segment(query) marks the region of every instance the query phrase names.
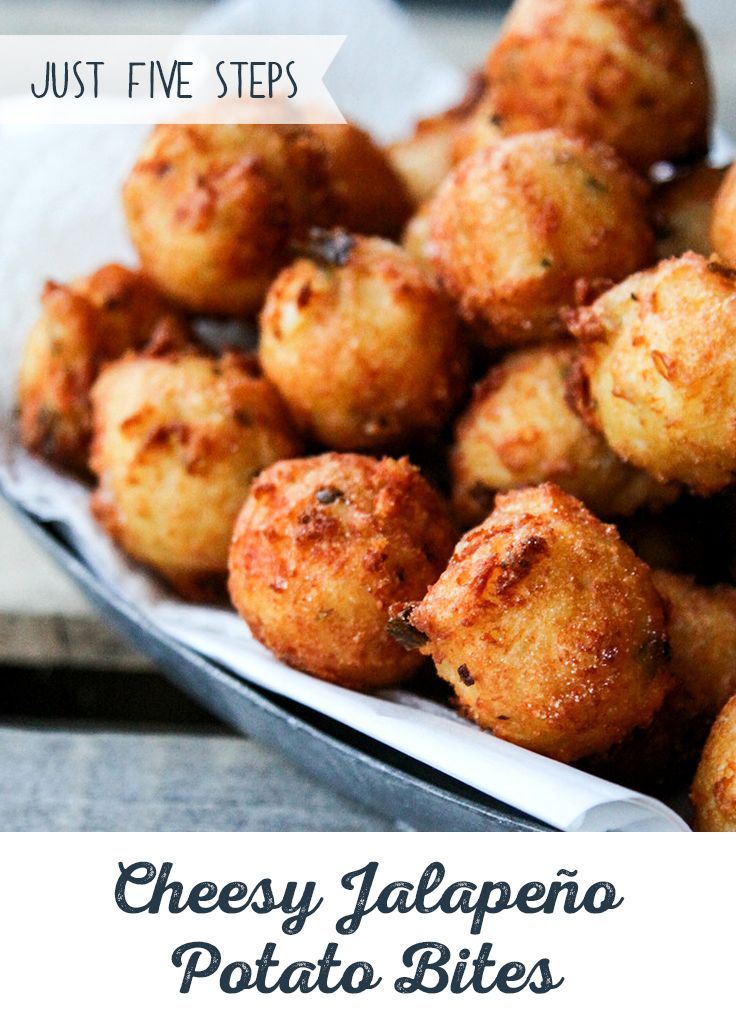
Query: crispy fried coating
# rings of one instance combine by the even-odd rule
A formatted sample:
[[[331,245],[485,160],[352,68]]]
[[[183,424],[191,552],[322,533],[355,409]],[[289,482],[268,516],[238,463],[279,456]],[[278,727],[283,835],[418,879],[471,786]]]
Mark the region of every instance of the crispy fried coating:
[[[143,266],[163,291],[192,311],[215,315],[246,316],[258,312],[270,282],[290,258],[290,243],[313,225],[328,226],[339,224],[373,233],[398,235],[412,208],[403,184],[378,146],[356,126],[192,125],[164,125],[154,129],[124,186],[123,199],[130,232]]]
[[[384,153],[368,134],[353,124],[339,125],[315,125],[309,130],[323,145],[326,156],[326,164],[330,193],[330,203],[324,216],[313,221],[316,225],[327,227],[338,225],[350,231],[393,238],[397,238],[412,212],[412,202],[403,180]]]
[[[601,524],[576,500],[551,483],[498,497],[494,514],[460,541],[445,572],[420,604],[403,608],[402,619],[427,639],[421,650],[432,657],[440,675],[452,685],[461,711],[499,737],[565,762],[607,750],[636,726],[648,724],[673,683],[666,664],[667,639],[664,609],[647,568],[620,539],[615,528]]]
[[[702,164],[689,172],[657,187],[653,195],[652,207],[657,243],[657,256],[659,260],[679,256],[688,251],[694,251],[707,257],[712,251],[710,233],[715,199],[727,171]]]
[[[690,782],[714,718],[736,691],[736,588],[728,585],[702,586],[689,577],[658,569],[652,576],[656,588],[665,603],[670,647],[670,666],[677,682],[649,727],[636,730],[607,754],[587,764],[593,771],[633,789],[658,793],[678,790]]]
[[[434,267],[431,260],[429,245],[430,239],[430,218],[431,202],[421,205],[407,223],[403,232],[401,242],[402,246],[412,257],[418,263],[427,271],[434,274]]]
[[[152,132],[124,185],[123,200],[129,229],[143,266],[163,291],[191,311],[216,315],[246,316],[258,311],[268,285],[285,262],[290,239],[314,219],[324,216],[329,193],[326,154],[317,138],[301,127],[254,125],[161,125]]]
[[[408,460],[376,459],[360,455],[331,453],[311,458],[281,462],[260,474],[238,519],[230,554],[230,591],[234,605],[257,638],[279,658],[294,667],[348,688],[371,689],[397,683],[414,673],[422,660],[418,653],[402,649],[386,632],[392,602],[421,598],[445,566],[457,537],[441,499]]]
[[[466,122],[473,114],[484,94],[486,86],[485,77],[479,73],[470,78],[466,95],[458,105],[440,114],[420,120],[409,138],[399,140],[388,147],[387,154],[392,164],[403,180],[415,205],[420,206],[432,197],[457,160],[456,141]]]
[[[442,186],[432,203],[430,215],[430,251],[437,273],[468,321],[488,324],[490,345],[519,344],[552,340],[565,332],[561,309],[584,299],[590,293],[650,262],[654,237],[647,222],[644,184],[605,146],[563,136],[558,130],[513,136],[464,160]]]
[[[430,199],[453,166],[453,148],[459,125],[458,119],[451,114],[443,114],[418,122],[413,135],[409,138],[393,143],[386,151],[392,164],[403,180],[415,205],[420,205]]]
[[[715,197],[711,222],[711,236],[712,248],[724,259],[730,264],[736,265],[736,162],[726,172]]]
[[[736,588],[730,585],[703,586],[698,584],[691,578],[664,571],[656,571],[652,573],[655,585],[667,606],[672,670],[682,683],[682,688],[689,701],[692,715],[715,716],[736,692]]]
[[[712,113],[712,99],[705,57],[698,35],[686,17],[680,0],[516,0],[497,45],[488,56],[487,73],[497,112],[502,117],[505,131],[518,132],[554,127],[609,143],[633,166],[644,171],[657,161],[691,159],[707,152]]]
[[[569,325],[583,343],[578,404],[592,426],[602,431],[610,446],[626,460],[664,482],[680,482],[699,495],[710,495],[727,486],[736,477],[736,416],[733,411],[736,388],[736,271],[692,252],[631,277],[601,296],[590,308],[579,310]]]
[[[253,358],[230,352],[218,358],[192,352],[168,355],[130,355],[106,367],[92,389],[94,427],[91,464],[99,483],[92,499],[92,511],[117,543],[133,558],[157,570],[178,592],[193,598],[208,590],[210,583],[224,577],[233,525],[254,477],[271,462],[300,453],[300,446],[279,396],[259,372]]]
[[[648,793],[659,797],[681,793],[690,784],[713,719],[693,712],[692,707],[683,696],[680,684],[668,695],[649,726],[638,727],[605,754],[591,757],[578,763],[578,767],[610,781],[639,792]]]
[[[279,390],[298,425],[320,443],[335,450],[380,450],[439,432],[464,390],[467,362],[455,312],[429,275],[403,250],[389,241],[337,232],[314,232],[305,257],[284,271],[270,289],[261,318],[262,329],[260,355],[265,374]]]
[[[515,352],[493,368],[476,388],[471,405],[457,423],[451,455],[454,506],[461,521],[471,526],[480,522],[491,511],[494,493],[550,481],[580,499],[592,512],[605,519],[630,515],[643,506],[659,508],[677,497],[677,488],[664,486],[618,459],[599,434],[593,432],[572,409],[567,398],[568,381],[576,356],[575,344],[563,343]]]
[[[497,112],[494,99],[491,93],[487,93],[481,100],[476,107],[463,121],[456,133],[453,144],[452,153],[452,161],[453,165],[481,150],[498,143],[504,136],[503,120]]]
[[[694,809],[693,827],[696,831],[717,832],[736,832],[736,696],[733,696],[721,712],[711,731],[703,752],[691,791],[691,798]]]
[[[90,389],[102,366],[130,349],[139,349],[153,340],[175,346],[188,344],[188,331],[184,323],[145,275],[116,264],[110,264],[68,285],[48,282],[42,294],[42,313],[29,335],[23,356],[19,378],[20,427],[23,443],[28,449],[61,466],[79,472],[86,471],[91,428]]]

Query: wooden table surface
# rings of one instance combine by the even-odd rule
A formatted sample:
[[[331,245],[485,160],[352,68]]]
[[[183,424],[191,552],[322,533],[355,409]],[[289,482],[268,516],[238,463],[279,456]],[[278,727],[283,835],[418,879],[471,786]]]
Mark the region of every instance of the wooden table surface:
[[[220,732],[201,734],[182,722],[178,732],[160,733],[140,725],[132,732],[90,722],[80,730],[73,719],[66,727],[23,715],[23,707],[0,697],[0,829],[382,829],[393,825],[344,802],[292,769],[283,759],[252,742]],[[48,670],[127,672],[132,677],[147,669],[146,661],[113,633],[42,550],[28,538],[4,506],[0,507],[0,664],[13,666],[13,684],[22,690],[24,669],[30,678]],[[2,0],[2,32],[127,32],[166,33],[178,31],[207,5],[196,0],[123,1],[65,0],[33,5],[24,0]],[[500,24],[491,7],[458,13],[426,5],[411,9],[419,29],[429,37],[435,48],[460,65],[474,67],[481,61]],[[708,41],[714,78],[718,84],[719,122],[736,138],[736,8],[719,0],[690,0],[688,7]],[[104,675],[97,673],[95,684],[105,687]]]
[[[70,725],[55,727],[28,725],[0,728],[0,831],[30,830],[209,831],[383,831],[395,828],[394,824],[345,801],[304,776],[277,755],[251,741],[234,736],[193,733],[160,733],[147,728],[133,731],[85,729]]]

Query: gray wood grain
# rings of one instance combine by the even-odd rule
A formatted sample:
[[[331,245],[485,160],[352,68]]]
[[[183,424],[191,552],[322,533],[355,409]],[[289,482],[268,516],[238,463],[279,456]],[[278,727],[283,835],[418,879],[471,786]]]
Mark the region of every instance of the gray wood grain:
[[[300,774],[277,755],[251,741],[236,737],[181,734],[102,732],[0,727],[0,831],[382,831],[394,829],[394,824],[349,803]]]

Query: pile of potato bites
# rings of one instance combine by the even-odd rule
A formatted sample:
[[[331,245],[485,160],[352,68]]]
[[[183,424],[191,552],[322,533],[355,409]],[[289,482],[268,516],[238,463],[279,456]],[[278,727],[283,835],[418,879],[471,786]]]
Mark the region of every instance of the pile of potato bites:
[[[736,172],[707,166],[713,105],[704,52],[679,0],[517,0],[483,71],[474,76],[463,104],[419,124],[412,136],[383,150],[358,126],[162,126],[153,130],[123,188],[124,208],[141,269],[109,265],[69,284],[47,283],[40,317],[28,340],[20,380],[20,425],[26,447],[59,467],[95,477],[92,511],[120,547],[190,600],[229,597],[255,637],[285,663],[335,684],[366,691],[407,681],[433,688],[428,662],[451,688],[458,711],[504,740],[644,790],[667,791],[692,781],[695,827],[736,830],[736,503]],[[259,350],[212,350],[203,340],[202,322],[259,318]]]

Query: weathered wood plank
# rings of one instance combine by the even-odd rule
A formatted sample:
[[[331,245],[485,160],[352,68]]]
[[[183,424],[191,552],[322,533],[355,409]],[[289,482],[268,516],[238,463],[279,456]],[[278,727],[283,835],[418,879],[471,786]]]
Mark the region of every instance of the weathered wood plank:
[[[172,734],[75,731],[1,727],[0,732],[0,831],[30,830],[107,831],[378,831],[393,829],[394,825],[347,802],[297,772],[279,757],[254,742],[237,737]]]

